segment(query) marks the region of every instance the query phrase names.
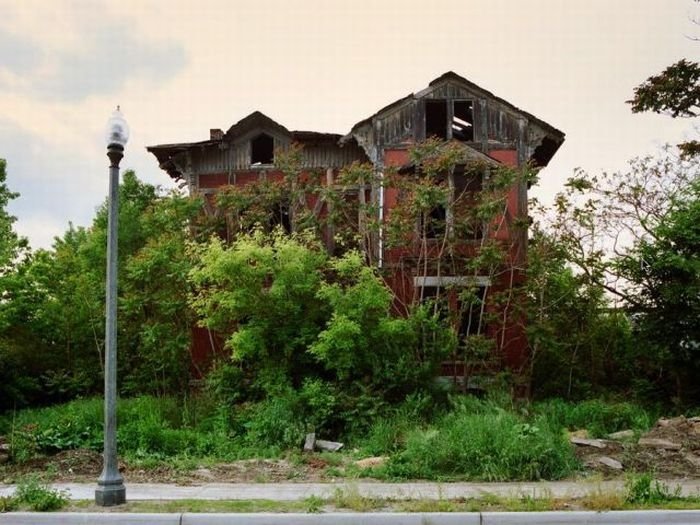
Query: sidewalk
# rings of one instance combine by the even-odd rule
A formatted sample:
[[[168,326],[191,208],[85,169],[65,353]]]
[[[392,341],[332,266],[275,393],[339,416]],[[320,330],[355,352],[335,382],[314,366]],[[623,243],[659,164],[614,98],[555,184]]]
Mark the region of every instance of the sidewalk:
[[[570,482],[477,483],[439,483],[429,482],[407,483],[391,483],[342,481],[337,483],[210,483],[188,486],[168,484],[149,484],[129,483],[126,479],[127,500],[176,500],[189,499],[212,500],[250,500],[259,499],[281,501],[301,500],[311,496],[327,499],[333,497],[336,491],[355,490],[363,497],[382,499],[434,499],[478,498],[486,494],[517,497],[524,495],[532,497],[582,497],[591,492],[623,490],[624,481],[613,481],[591,482],[586,481]],[[96,483],[62,483],[51,484],[54,488],[68,491],[72,500],[93,500]],[[665,480],[671,490],[680,485],[682,496],[700,496],[700,481]],[[12,495],[16,486],[0,484],[0,496]]]

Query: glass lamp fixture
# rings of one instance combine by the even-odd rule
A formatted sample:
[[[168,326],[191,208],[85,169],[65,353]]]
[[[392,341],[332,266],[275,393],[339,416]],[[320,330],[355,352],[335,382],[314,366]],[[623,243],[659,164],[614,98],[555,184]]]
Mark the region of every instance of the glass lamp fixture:
[[[120,110],[118,105],[116,109],[112,114],[107,124],[106,137],[106,142],[108,147],[114,145],[124,147],[128,141],[129,137],[129,127]]]

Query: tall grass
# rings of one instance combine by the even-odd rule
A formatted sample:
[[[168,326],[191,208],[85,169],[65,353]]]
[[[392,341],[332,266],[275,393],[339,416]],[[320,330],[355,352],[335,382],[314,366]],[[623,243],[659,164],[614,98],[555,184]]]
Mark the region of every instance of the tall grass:
[[[569,475],[578,465],[570,446],[561,432],[544,418],[527,421],[514,413],[484,405],[472,404],[472,408],[480,408],[475,413],[461,407],[441,418],[432,425],[412,431],[407,435],[405,449],[392,457],[385,470],[384,475],[396,478],[450,479],[464,479],[492,481],[558,479]]]
[[[596,399],[576,403],[568,402],[558,399],[553,399],[547,401],[536,403],[532,407],[533,413],[544,416],[554,425],[573,430],[578,429],[586,429],[591,437],[603,437],[610,433],[621,430],[630,429],[642,432],[648,430],[656,420],[656,414],[638,405],[627,402],[608,402]]]

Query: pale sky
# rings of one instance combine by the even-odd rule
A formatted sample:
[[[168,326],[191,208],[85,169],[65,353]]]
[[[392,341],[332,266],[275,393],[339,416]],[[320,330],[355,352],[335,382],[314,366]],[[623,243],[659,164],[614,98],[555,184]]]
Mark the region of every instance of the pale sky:
[[[118,103],[132,129],[122,168],[133,168],[143,180],[170,188],[173,184],[144,147],[161,143],[206,140],[211,128],[226,128],[257,108],[291,130],[346,133],[356,123],[396,99],[426,87],[430,81],[450,69],[567,133],[566,141],[542,175],[534,194],[549,202],[577,166],[591,171],[621,169],[632,156],[656,152],[661,145],[697,136],[691,121],[650,114],[633,115],[625,103],[636,85],[681,58],[700,60],[699,26],[690,22],[700,14],[699,4],[689,0],[365,0],[149,1],[143,0],[0,0],[0,156],[8,160],[8,186],[22,195],[9,206],[17,218],[16,231],[29,237],[32,247],[47,247],[70,223],[89,226],[96,208],[107,196],[107,161],[103,136],[105,123]]]

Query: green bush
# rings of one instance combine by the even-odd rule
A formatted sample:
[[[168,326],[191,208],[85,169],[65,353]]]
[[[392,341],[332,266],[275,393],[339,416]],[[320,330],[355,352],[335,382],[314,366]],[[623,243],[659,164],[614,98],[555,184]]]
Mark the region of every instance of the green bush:
[[[303,420],[301,402],[299,397],[292,389],[285,394],[269,398],[247,409],[246,435],[245,439],[248,444],[257,448],[273,448],[279,450],[298,447],[303,440],[306,432],[306,427]]]
[[[66,492],[53,489],[46,485],[40,482],[34,477],[30,477],[23,480],[18,484],[15,495],[15,499],[19,505],[25,504],[32,510],[42,512],[59,510],[68,504],[69,500]]]

